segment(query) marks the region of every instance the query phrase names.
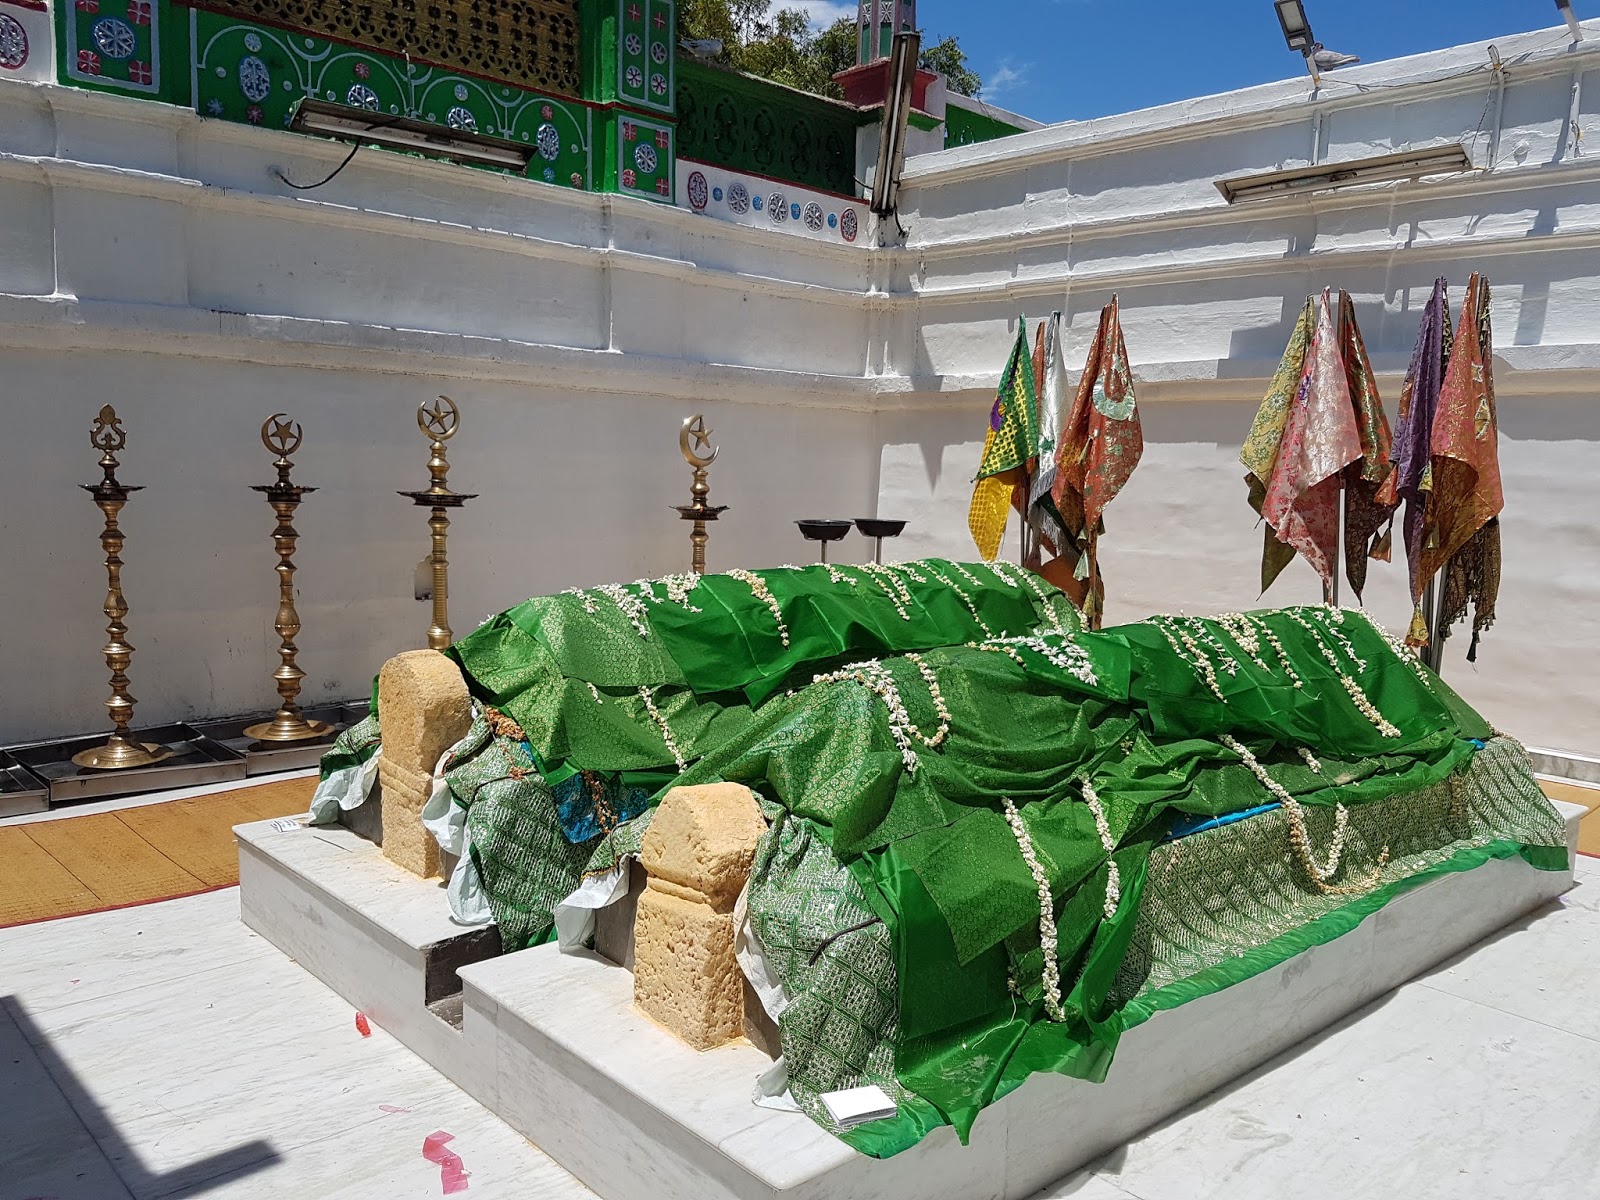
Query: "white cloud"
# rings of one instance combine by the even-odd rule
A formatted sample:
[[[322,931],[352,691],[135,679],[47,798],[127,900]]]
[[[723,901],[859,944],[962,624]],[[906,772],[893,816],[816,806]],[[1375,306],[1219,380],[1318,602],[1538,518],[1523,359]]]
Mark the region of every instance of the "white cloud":
[[[829,27],[842,18],[855,19],[859,6],[849,0],[785,0],[777,5],[778,8],[797,9],[806,12],[811,28],[818,32]]]
[[[1027,63],[1016,66],[1006,59],[985,80],[981,95],[986,100],[997,101],[1003,93],[1014,91],[1028,83],[1028,76],[1034,64]]]

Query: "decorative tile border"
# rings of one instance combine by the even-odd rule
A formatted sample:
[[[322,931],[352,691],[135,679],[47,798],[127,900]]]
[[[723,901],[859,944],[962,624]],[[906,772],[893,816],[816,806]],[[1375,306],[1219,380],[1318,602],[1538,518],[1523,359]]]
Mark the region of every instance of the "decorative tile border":
[[[866,245],[866,203],[748,173],[742,173],[684,158],[678,173],[677,200],[679,207],[721,220],[844,245]]]
[[[618,12],[616,89],[618,98],[633,105],[668,113],[673,112],[675,100],[675,15],[672,0],[617,0]]]
[[[617,191],[622,194],[639,196],[667,203],[673,203],[673,182],[674,165],[673,130],[671,126],[643,120],[626,113],[618,113],[617,118]]]
[[[63,6],[65,41],[65,74],[72,80],[139,94],[158,95],[161,89],[161,25],[167,11],[153,0],[58,0]]]
[[[21,20],[0,10],[0,71],[21,71],[29,62],[31,46],[27,31]]]

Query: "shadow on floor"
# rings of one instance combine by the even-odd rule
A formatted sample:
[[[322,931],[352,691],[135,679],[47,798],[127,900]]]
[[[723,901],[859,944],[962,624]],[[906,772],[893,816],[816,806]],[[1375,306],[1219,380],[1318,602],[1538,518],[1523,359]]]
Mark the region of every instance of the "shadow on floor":
[[[6,1114],[7,1139],[0,1147],[0,1200],[119,1200],[131,1196],[141,1200],[174,1200],[198,1196],[275,1164],[280,1156],[270,1143],[257,1139],[160,1174],[147,1170],[90,1091],[55,1050],[15,996],[0,996],[0,1110]],[[183,1071],[182,1063],[151,1063],[152,1072]],[[132,1045],[128,1054],[136,1056],[139,1047]]]

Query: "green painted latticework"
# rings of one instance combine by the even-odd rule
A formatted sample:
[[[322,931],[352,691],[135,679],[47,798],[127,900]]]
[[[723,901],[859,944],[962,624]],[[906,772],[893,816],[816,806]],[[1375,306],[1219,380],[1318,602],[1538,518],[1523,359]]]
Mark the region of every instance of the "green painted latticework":
[[[201,115],[281,129],[287,127],[301,98],[311,97],[381,114],[402,115],[512,141],[533,148],[527,176],[560,185],[587,189],[597,185],[591,162],[590,111],[582,105],[361,49],[204,12],[195,13],[195,108]]]
[[[854,195],[855,132],[859,118],[850,107],[747,76],[680,58],[677,69],[678,153],[683,157],[847,195]]]
[[[952,103],[947,106],[945,120],[946,133],[945,147],[975,144],[1019,133],[1023,130],[991,116],[959,107]]]

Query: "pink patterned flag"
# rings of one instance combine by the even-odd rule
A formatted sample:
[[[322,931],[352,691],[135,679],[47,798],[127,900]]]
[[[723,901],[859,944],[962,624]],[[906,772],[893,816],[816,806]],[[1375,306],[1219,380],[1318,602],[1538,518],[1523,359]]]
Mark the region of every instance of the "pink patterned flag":
[[[1279,539],[1303,555],[1329,586],[1338,547],[1339,475],[1346,466],[1362,457],[1362,445],[1326,289],[1318,302],[1315,328],[1296,395],[1290,405],[1282,446],[1266,490],[1262,514]]]

